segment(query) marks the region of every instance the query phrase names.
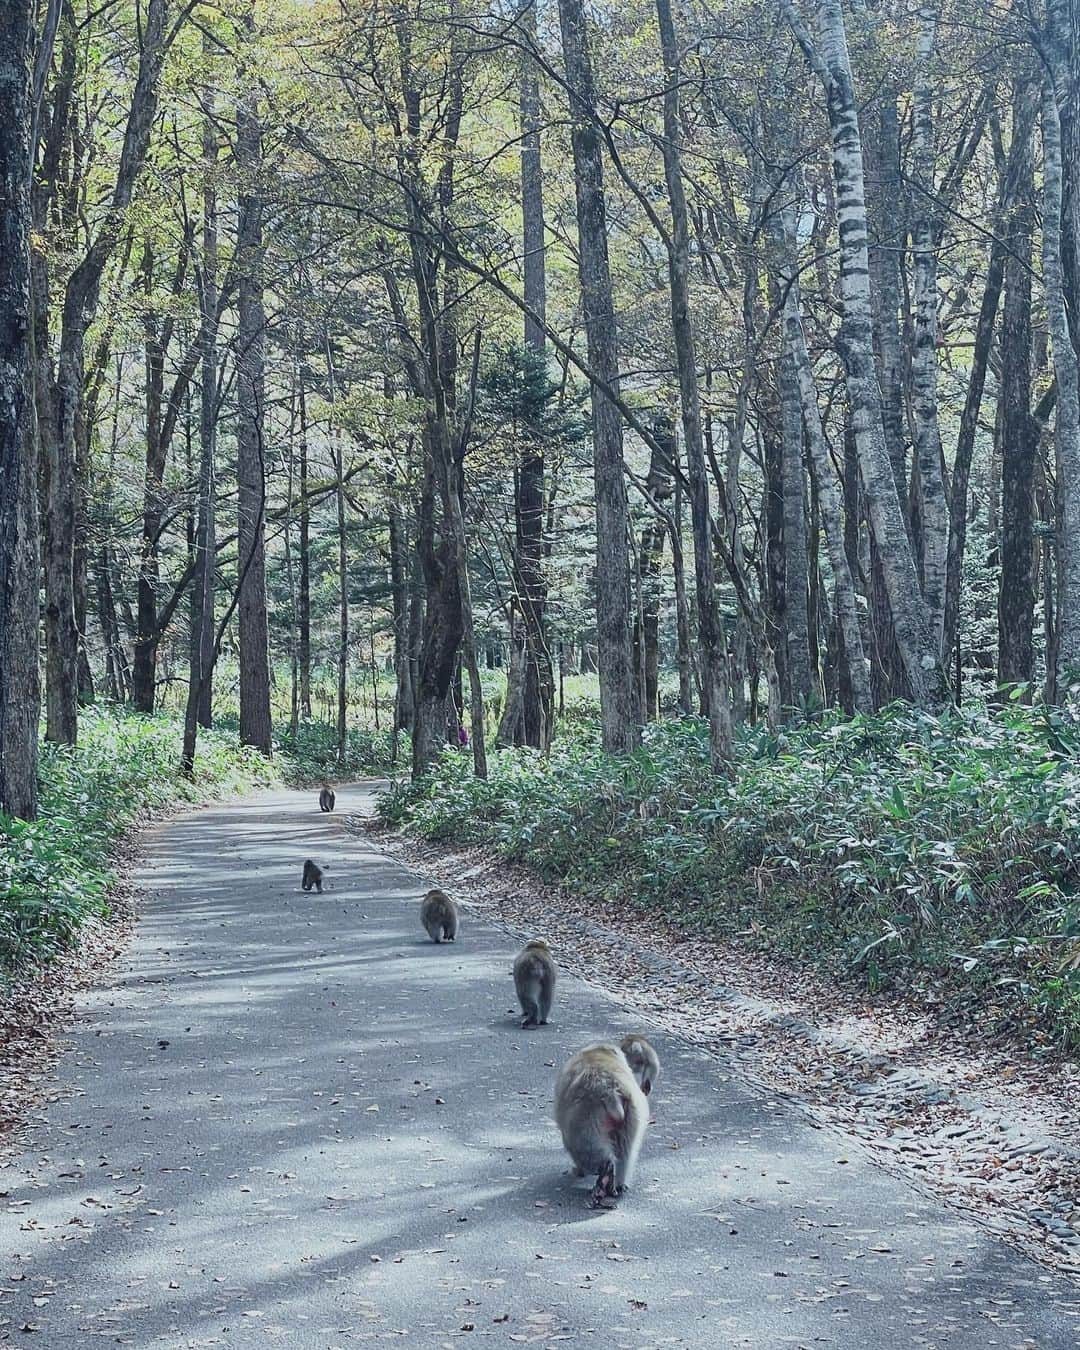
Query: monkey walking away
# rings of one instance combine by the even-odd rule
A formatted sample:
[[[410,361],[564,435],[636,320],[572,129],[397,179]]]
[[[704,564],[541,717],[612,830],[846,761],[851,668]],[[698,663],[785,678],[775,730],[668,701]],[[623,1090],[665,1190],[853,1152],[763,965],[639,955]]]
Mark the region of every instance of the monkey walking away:
[[[334,790],[328,784],[324,783],[319,794],[319,803],[320,809],[324,812],[332,812],[335,807],[335,803],[336,799]]]
[[[604,1043],[594,1044],[576,1053],[561,1070],[556,1081],[555,1116],[565,1145],[579,1176],[597,1176],[589,1201],[594,1208],[624,1192],[631,1183],[649,1119],[649,1108],[644,1089],[623,1047],[632,1042],[641,1066],[642,1078],[652,1087],[660,1066],[654,1050],[642,1036],[626,1037],[622,1046]]]
[[[459,920],[457,908],[449,896],[439,888],[433,888],[424,897],[421,908],[421,921],[433,942],[438,943],[443,940],[454,941],[458,933]]]
[[[548,945],[544,940],[535,939],[528,942],[515,960],[513,970],[516,991],[524,1016],[521,1026],[525,1028],[547,1025],[553,999],[556,971]]]
[[[317,892],[322,893],[323,870],[308,858],[303,865],[302,889],[306,892],[311,891],[313,887]]]

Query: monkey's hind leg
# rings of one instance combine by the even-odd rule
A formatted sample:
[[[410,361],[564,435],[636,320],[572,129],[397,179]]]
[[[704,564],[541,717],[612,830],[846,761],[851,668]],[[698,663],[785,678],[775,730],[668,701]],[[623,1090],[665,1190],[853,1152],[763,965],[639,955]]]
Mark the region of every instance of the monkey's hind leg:
[[[602,1164],[590,1197],[590,1207],[595,1208],[604,1206],[613,1202],[617,1194],[617,1190],[615,1178],[615,1163],[609,1159]]]
[[[521,1001],[524,1017],[520,1025],[524,1029],[534,1028],[540,1023],[540,1011],[535,997],[529,996],[523,996]]]

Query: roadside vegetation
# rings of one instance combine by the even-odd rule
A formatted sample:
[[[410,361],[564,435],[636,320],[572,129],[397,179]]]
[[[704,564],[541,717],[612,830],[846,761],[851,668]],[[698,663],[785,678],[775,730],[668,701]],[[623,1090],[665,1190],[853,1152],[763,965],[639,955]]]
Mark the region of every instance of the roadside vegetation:
[[[0,814],[0,982],[39,962],[48,960],[70,944],[84,924],[106,917],[118,850],[131,829],[169,806],[231,794],[271,782],[275,771],[260,755],[239,746],[234,735],[209,731],[200,740],[193,778],[187,778],[178,771],[182,721],[164,714],[148,717],[114,709],[83,709],[80,721],[80,741],[75,748],[44,744],[41,751],[40,814],[32,823]]]
[[[1070,1052],[1080,1046],[1080,903],[1076,897],[1080,852],[1080,724],[1066,712],[1012,702],[1002,709],[972,708],[938,717],[898,705],[868,717],[827,715],[810,724],[741,730],[731,778],[710,774],[707,727],[697,719],[660,721],[647,728],[642,748],[620,759],[602,753],[597,732],[579,718],[546,759],[525,748],[492,754],[488,781],[473,778],[467,756],[447,753],[427,779],[395,788],[381,803],[382,816],[433,842],[486,845],[585,895],[661,913],[692,931],[733,936],[861,979],[872,989],[909,987],[931,1001],[979,1004],[986,1013]]]

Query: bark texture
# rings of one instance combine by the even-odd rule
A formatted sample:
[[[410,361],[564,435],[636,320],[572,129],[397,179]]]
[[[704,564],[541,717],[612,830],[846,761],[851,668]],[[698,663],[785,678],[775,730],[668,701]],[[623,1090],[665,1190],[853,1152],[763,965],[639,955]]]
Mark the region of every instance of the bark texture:
[[[1057,390],[1054,436],[1059,523],[1056,556],[1058,581],[1056,647],[1057,687],[1060,695],[1080,676],[1080,370],[1069,332],[1062,261],[1063,166],[1059,116],[1054,89],[1050,86],[1043,89],[1042,110],[1043,166],[1043,270]]]
[[[640,741],[630,650],[630,580],[627,547],[628,510],[624,474],[621,415],[607,393],[593,381],[591,391],[597,544],[596,593],[598,663],[603,747],[611,753],[634,749]],[[618,349],[607,243],[607,230],[601,137],[596,124],[596,99],[583,0],[559,0],[562,42],[571,107],[578,232],[579,269],[589,363],[593,375],[615,394],[619,389]]]
[[[1033,535],[1034,513],[1034,476],[1037,448],[1037,433],[1030,406],[1032,358],[1031,304],[1032,241],[1034,226],[1034,152],[1032,131],[1036,105],[1033,86],[1027,81],[1017,81],[1013,102],[1013,136],[1021,141],[1016,168],[1016,192],[1006,229],[1007,252],[1004,276],[1004,302],[1001,333],[1002,476],[1001,481],[1001,568],[998,604],[998,683],[1003,686],[1030,682],[1034,675],[1033,632],[1035,593]]]
[[[0,811],[29,820],[37,815],[37,749],[39,702],[38,649],[38,544],[36,502],[36,431],[31,383],[32,363],[30,247],[31,223],[30,185],[32,166],[31,126],[32,114],[31,58],[34,36],[35,5],[29,0],[15,0],[6,10],[0,44],[0,309]]]
[[[656,0],[665,78],[663,105],[664,138],[662,144],[666,182],[671,213],[671,232],[667,250],[672,324],[678,376],[683,435],[686,454],[694,549],[699,635],[702,651],[703,691],[710,728],[710,761],[716,773],[729,770],[733,736],[726,642],[716,596],[712,530],[699,395],[695,341],[691,319],[689,285],[689,227],[680,155],[681,122],[679,104],[680,60],[669,0]]]
[[[236,156],[242,184],[238,205],[237,252],[239,283],[236,361],[239,600],[238,604],[240,739],[269,757],[272,749],[268,623],[266,601],[265,526],[266,478],[264,427],[265,395],[265,319],[263,285],[263,241],[262,132],[259,117],[257,85],[248,77],[237,107]],[[244,13],[247,34],[254,34],[254,6]]]

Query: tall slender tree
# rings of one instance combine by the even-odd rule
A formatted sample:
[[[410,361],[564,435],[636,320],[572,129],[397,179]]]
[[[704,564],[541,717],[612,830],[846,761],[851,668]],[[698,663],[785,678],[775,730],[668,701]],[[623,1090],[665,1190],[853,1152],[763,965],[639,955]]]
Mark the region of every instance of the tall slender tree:
[[[601,705],[602,738],[605,750],[616,752],[633,749],[639,741],[630,646],[630,580],[627,547],[628,518],[621,414],[612,396],[619,393],[619,355],[608,250],[602,143],[599,127],[591,56],[583,0],[558,0],[567,86],[570,94],[578,231],[578,262],[589,364],[596,380],[591,386],[596,527],[596,582],[597,652]]]
[[[238,517],[240,733],[241,740],[269,756],[272,748],[265,544],[266,494],[265,393],[265,335],[263,218],[265,189],[258,84],[246,66],[241,67],[242,86],[236,110],[236,159],[240,182],[236,244],[239,287],[236,347]],[[249,0],[242,14],[246,64],[256,60],[254,41],[256,32],[254,0]]]
[[[16,0],[6,10],[0,36],[0,368],[0,811],[31,820],[37,813],[37,748],[39,705],[38,648],[38,544],[36,494],[36,433],[31,382],[32,373],[30,248],[33,96],[31,76],[36,6],[31,0]]]

